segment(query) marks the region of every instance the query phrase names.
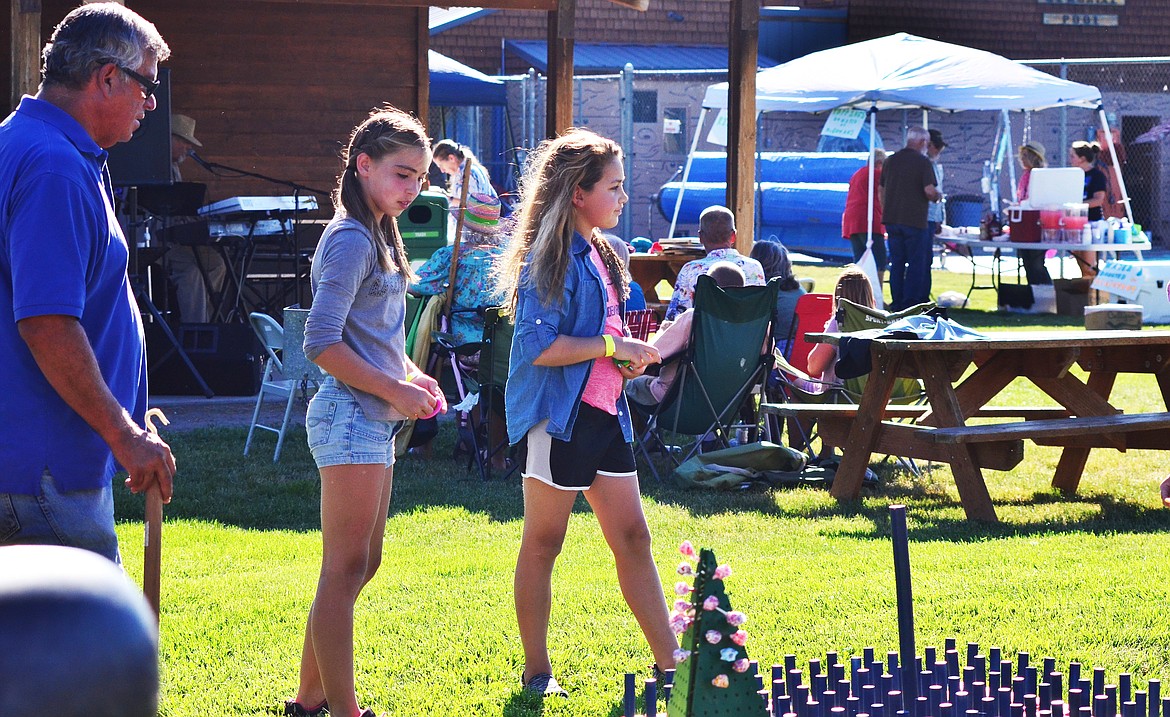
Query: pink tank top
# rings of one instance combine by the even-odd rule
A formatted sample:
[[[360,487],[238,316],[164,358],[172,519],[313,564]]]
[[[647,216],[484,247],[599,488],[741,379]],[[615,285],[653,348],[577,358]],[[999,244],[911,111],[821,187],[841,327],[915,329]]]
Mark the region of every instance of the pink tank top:
[[[613,415],[617,415],[617,402],[623,387],[623,378],[617,367],[611,358],[599,358],[595,360],[582,396],[583,402]],[[604,333],[617,337],[624,336],[622,320],[619,311],[619,300],[607,268],[595,247],[591,247],[590,256],[606,287],[606,319]]]

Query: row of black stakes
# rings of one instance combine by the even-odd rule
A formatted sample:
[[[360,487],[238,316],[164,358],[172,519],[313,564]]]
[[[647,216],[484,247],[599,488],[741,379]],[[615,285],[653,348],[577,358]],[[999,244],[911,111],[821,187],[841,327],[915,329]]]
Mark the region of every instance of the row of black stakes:
[[[849,675],[837,652],[828,652],[825,660],[810,659],[807,673],[798,667],[795,655],[785,655],[783,664],[771,665],[771,691],[766,689],[756,661],[751,661],[750,673],[756,676],[759,694],[772,715],[790,717],[1170,717],[1170,697],[1161,697],[1161,680],[1149,679],[1145,690],[1135,689],[1131,674],[1121,673],[1116,684],[1107,684],[1105,668],[1084,669],[1079,662],[1070,663],[1067,673],[1057,672],[1055,658],[1044,658],[1039,668],[1031,664],[1029,653],[1018,653],[1015,663],[1003,658],[1001,648],[991,647],[984,656],[976,643],[967,643],[965,666],[961,666],[955,638],[947,638],[941,658],[934,647],[925,648],[923,656],[915,658],[916,684],[904,691],[898,652],[887,652],[885,661],[878,660],[873,647],[864,648],[863,655],[848,657]],[[633,673],[625,674],[624,717],[636,717],[636,679]],[[644,693],[645,715],[657,715],[658,685],[655,679],[646,679]],[[669,700],[674,670],[666,670],[662,687],[663,699]],[[812,677],[807,685],[804,680],[806,674]]]

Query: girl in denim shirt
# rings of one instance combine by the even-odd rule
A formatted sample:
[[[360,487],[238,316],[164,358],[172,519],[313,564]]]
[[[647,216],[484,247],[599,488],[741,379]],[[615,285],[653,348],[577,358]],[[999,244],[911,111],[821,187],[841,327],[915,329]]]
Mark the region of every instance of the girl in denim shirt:
[[[661,360],[655,347],[626,336],[621,314],[630,279],[601,232],[614,227],[627,200],[621,151],[616,143],[579,128],[542,144],[528,160],[519,222],[502,266],[502,292],[515,325],[506,401],[510,442],[527,444],[524,472],[524,528],[514,581],[515,602],[525,661],[521,679],[527,691],[542,695],[567,695],[553,676],[547,641],[552,594],[551,577],[578,491],[584,493],[613,552],[622,593],[648,641],[658,668],[673,668],[677,649],[640,499],[637,472],[631,447],[632,429],[622,381],[642,374],[648,364]]]
[[[354,679],[353,612],[357,597],[379,568],[392,484],[395,432],[403,419],[423,417],[441,408],[442,394],[436,381],[420,372],[404,352],[405,291],[411,274],[396,219],[417,197],[431,161],[428,137],[416,118],[391,108],[376,111],[354,129],[343,157],[345,165],[334,194],[335,216],[324,232],[313,259],[311,276],[314,300],[305,328],[305,354],[328,374],[308,408],[306,421],[309,445],[321,476],[322,567],[305,632],[297,697],[284,705],[288,717],[316,717],[326,712],[335,717],[373,717],[374,711],[358,707]]]

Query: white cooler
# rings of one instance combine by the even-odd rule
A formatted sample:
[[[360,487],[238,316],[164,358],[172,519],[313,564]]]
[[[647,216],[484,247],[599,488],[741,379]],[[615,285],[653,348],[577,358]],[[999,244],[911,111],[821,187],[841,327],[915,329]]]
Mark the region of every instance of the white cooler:
[[[1167,293],[1170,282],[1170,260],[1148,260],[1139,262],[1118,262],[1140,266],[1141,270],[1141,287],[1138,296],[1131,302],[1142,306],[1143,324],[1160,323],[1170,323],[1170,300]],[[1115,301],[1130,301],[1119,297],[1115,297]]]

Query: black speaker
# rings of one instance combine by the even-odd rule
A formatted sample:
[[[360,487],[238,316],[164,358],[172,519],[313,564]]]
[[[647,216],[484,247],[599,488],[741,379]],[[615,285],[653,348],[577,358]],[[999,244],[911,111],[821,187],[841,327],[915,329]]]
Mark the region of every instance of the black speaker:
[[[158,104],[153,111],[147,112],[139,127],[128,142],[120,143],[108,149],[108,164],[113,184],[121,187],[130,186],[171,185],[171,158],[170,154],[171,116],[169,69],[161,67],[158,72],[159,88],[154,95]]]
[[[206,383],[217,395],[253,396],[259,391],[261,380],[261,362],[264,352],[255,333],[249,324],[181,324],[175,333],[179,342]],[[189,370],[157,324],[151,322],[146,328],[150,391],[156,395],[201,395],[202,391]]]

